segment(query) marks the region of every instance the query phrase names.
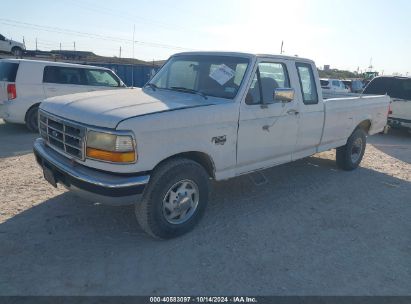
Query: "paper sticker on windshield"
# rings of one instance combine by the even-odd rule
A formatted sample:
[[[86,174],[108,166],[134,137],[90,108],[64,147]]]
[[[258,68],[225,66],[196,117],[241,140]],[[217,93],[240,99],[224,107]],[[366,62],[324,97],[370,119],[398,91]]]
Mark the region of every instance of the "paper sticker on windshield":
[[[221,85],[223,85],[226,83],[235,76],[235,71],[230,68],[224,64],[219,65],[214,71],[211,72],[209,76],[216,81]]]

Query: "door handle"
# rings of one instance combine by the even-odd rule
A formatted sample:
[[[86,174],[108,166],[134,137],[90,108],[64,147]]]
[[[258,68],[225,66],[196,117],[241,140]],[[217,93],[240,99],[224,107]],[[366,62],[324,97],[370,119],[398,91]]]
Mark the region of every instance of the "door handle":
[[[292,115],[298,115],[299,113],[300,112],[294,109],[291,109],[287,111],[287,114]]]
[[[55,88],[48,88],[48,91],[53,92],[57,91],[57,89]]]

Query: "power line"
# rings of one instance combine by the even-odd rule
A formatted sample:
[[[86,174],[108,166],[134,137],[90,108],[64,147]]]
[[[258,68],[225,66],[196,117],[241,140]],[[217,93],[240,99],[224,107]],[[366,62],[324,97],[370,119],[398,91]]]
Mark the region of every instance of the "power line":
[[[169,24],[162,22],[152,20],[139,15],[130,14],[128,11],[115,10],[115,9],[97,5],[93,3],[93,4],[88,3],[88,4],[76,2],[68,1],[73,5],[82,8],[84,8],[90,11],[97,13],[114,16],[121,17],[121,19],[126,19],[134,23],[138,23],[149,24],[159,26],[165,29],[175,31],[188,30],[185,28]]]
[[[0,23],[11,26],[18,27],[41,30],[42,31],[53,32],[62,34],[80,36],[93,39],[106,40],[111,41],[122,42],[131,44],[134,42],[129,39],[91,33],[72,30],[56,27],[46,26],[30,23],[22,22],[10,19],[0,18]],[[156,42],[151,42],[141,41],[135,40],[134,43],[151,47],[170,49],[183,50],[194,50],[179,46],[158,43]]]

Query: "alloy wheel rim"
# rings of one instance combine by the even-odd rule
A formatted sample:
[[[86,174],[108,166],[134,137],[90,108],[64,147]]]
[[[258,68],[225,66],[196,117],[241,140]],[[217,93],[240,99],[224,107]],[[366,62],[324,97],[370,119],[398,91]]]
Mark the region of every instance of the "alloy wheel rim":
[[[166,221],[172,224],[181,224],[187,221],[192,217],[196,210],[198,206],[199,200],[199,189],[195,182],[188,180],[183,180],[178,182],[171,186],[164,197],[162,207],[163,215]]]

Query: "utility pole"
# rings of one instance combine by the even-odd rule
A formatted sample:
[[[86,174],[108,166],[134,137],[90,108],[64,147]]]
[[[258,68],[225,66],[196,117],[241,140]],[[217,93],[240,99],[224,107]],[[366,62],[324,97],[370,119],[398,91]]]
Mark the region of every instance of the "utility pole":
[[[62,46],[61,41],[59,45],[60,51],[61,53],[62,50]]]
[[[36,36],[35,43],[35,49],[37,52],[38,48],[38,43],[37,38]]]
[[[74,40],[73,44],[74,46],[74,51],[76,51],[76,42]]]
[[[132,89],[134,86],[134,55],[135,55],[134,51],[135,47],[134,48],[135,40],[135,25],[134,23],[133,30],[133,38],[132,45],[133,43],[132,48],[132,58],[133,56],[132,61]]]
[[[121,58],[122,49],[120,45],[119,52],[119,58]]]

